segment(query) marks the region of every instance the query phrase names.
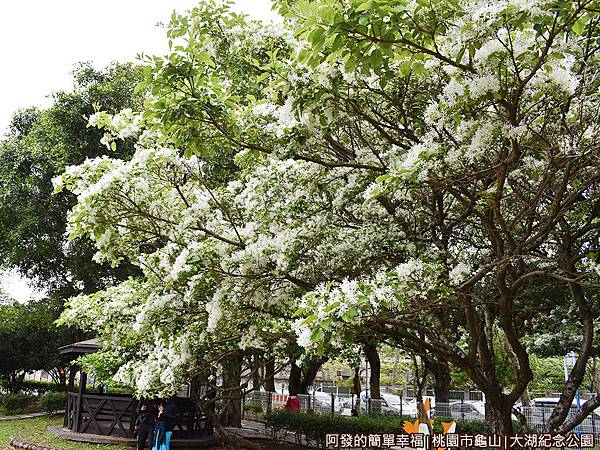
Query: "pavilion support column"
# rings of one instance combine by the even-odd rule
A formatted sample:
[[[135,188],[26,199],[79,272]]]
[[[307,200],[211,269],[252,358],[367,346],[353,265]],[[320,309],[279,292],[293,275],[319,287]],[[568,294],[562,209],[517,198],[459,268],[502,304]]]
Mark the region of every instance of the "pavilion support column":
[[[75,375],[79,369],[77,365],[73,364],[69,367],[68,381],[67,388],[67,392],[73,392],[74,390]]]
[[[73,396],[69,394],[74,393],[74,386],[75,376],[78,370],[78,366],[74,364],[70,364],[69,369],[67,384],[67,400],[64,418],[64,427],[72,430],[73,426],[73,413],[74,409],[72,404],[73,402]]]
[[[80,368],[80,377],[79,382],[78,395],[76,401],[74,427],[73,431],[79,432],[81,423],[81,414],[82,398],[85,393],[86,387],[87,377],[87,373]]]

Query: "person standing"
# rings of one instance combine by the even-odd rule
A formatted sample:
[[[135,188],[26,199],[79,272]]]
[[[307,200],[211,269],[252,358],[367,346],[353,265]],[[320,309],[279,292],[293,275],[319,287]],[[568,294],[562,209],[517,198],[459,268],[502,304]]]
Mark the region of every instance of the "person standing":
[[[287,411],[294,412],[299,412],[300,410],[300,399],[296,394],[295,392],[290,394],[286,403],[285,408]]]
[[[137,415],[136,425],[137,439],[137,450],[142,450],[146,448],[146,441],[148,441],[148,448],[151,448],[153,440],[153,433],[157,418],[157,411],[153,402],[146,400],[140,400],[136,409]]]
[[[170,450],[170,443],[173,430],[175,424],[176,414],[175,399],[171,398],[167,403],[161,403],[158,408],[158,417],[154,433],[154,438],[152,450]]]

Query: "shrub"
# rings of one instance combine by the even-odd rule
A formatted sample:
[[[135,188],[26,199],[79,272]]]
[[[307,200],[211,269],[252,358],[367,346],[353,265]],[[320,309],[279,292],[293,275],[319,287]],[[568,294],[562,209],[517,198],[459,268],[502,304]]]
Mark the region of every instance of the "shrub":
[[[492,434],[492,423],[490,422],[478,420],[471,420],[455,419],[457,424],[456,428],[456,432],[460,434],[468,434],[472,435],[479,434],[488,435]],[[524,426],[517,421],[513,421],[513,433],[517,434],[537,432],[536,426]],[[450,418],[440,418],[442,421],[447,422],[453,419]]]
[[[48,392],[39,398],[39,403],[42,408],[50,414],[52,414],[57,411],[65,408],[67,397],[67,392]]]
[[[325,435],[329,433],[351,433],[379,434],[388,433],[400,434],[404,432],[402,427],[403,418],[399,416],[381,415],[365,415],[357,417],[322,415],[314,413],[298,413],[284,411],[271,413],[265,417],[265,425],[275,436],[282,431],[288,431],[303,435],[309,443],[313,443],[324,449],[325,441]]]
[[[23,382],[22,391],[29,393],[34,393],[39,395],[48,392],[66,392],[66,385],[56,384],[58,383],[51,382],[32,380],[27,380]]]
[[[34,395],[24,394],[8,394],[0,397],[0,405],[10,413],[14,413],[16,411],[25,409],[28,406],[32,404],[35,399]]]
[[[285,431],[303,435],[309,443],[314,443],[322,449],[325,445],[325,435],[329,433],[372,434],[404,434],[403,423],[406,420],[414,423],[415,418],[403,417],[396,415],[364,415],[357,417],[324,415],[313,413],[297,413],[285,411],[277,411],[265,416],[265,425],[275,438],[278,433]],[[460,434],[481,434],[488,435],[492,433],[491,423],[485,421],[465,420],[456,420],[457,425],[456,432]],[[442,433],[441,421],[448,421],[453,420],[436,417],[433,432]],[[513,423],[515,433],[521,433],[529,431],[516,422]]]
[[[244,405],[244,410],[245,412],[249,412],[261,414],[263,413],[263,409],[262,406],[254,405]]]

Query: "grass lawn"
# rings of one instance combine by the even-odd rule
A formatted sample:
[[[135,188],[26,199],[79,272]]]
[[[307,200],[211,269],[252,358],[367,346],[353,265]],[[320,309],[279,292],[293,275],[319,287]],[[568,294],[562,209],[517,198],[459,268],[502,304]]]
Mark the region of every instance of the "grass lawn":
[[[131,447],[119,445],[97,444],[92,444],[76,442],[56,437],[46,429],[50,425],[62,425],[63,421],[62,415],[51,417],[39,417],[31,419],[4,421],[0,421],[0,449],[5,447],[11,436],[17,433],[28,443],[45,445],[53,447],[63,448],[77,450],[100,450],[104,449],[113,450],[129,450]],[[276,442],[269,443],[265,442],[262,445],[264,450],[305,450],[306,447]],[[227,450],[226,447],[218,446],[212,450]]]
[[[8,442],[11,436],[17,433],[25,440],[30,443],[46,445],[54,447],[65,448],[76,450],[98,450],[104,448],[108,448],[112,450],[125,450],[131,448],[127,446],[111,445],[98,445],[75,442],[60,438],[47,431],[48,425],[62,425],[63,420],[62,416],[49,417],[45,416],[31,419],[0,421],[0,448],[3,448]]]

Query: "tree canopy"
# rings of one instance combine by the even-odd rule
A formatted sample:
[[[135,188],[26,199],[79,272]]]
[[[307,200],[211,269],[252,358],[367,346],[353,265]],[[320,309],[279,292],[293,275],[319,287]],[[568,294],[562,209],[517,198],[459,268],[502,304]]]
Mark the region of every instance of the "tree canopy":
[[[126,277],[129,268],[112,269],[103,267],[92,261],[93,245],[86,238],[69,242],[65,236],[67,211],[75,204],[75,197],[68,193],[53,195],[52,178],[65,170],[68,165],[82,163],[85,159],[107,154],[121,158],[129,158],[133,152],[133,142],[122,142],[112,150],[102,142],[102,133],[95,128],[88,127],[87,119],[98,107],[114,113],[124,108],[141,106],[141,94],[134,95],[133,90],[141,76],[141,69],[130,64],[114,64],[100,71],[87,64],[80,64],[73,70],[74,86],[72,91],[57,92],[52,95],[53,103],[48,109],[26,108],[15,113],[9,128],[8,136],[0,143],[0,248],[4,268],[15,268],[51,293],[63,298],[82,292],[93,292],[106,286],[113,280]]]
[[[52,308],[47,301],[42,300],[34,301],[24,304],[10,300],[0,301],[0,383],[10,394],[19,392],[26,373],[36,370],[46,370],[58,381],[65,383],[65,376],[68,363],[58,353],[58,348],[71,343],[81,335],[81,331],[74,328],[56,327],[54,322],[59,316],[63,308],[61,303],[55,303]]]
[[[102,156],[68,168],[55,182],[57,193],[65,187],[79,198],[69,215],[70,238],[93,238],[98,260],[116,265],[128,262],[139,267],[144,275],[95,294],[72,298],[62,321],[79,324],[104,336],[117,380],[136,387],[139,394],[165,394],[235,350],[277,348],[291,358],[309,358],[378,338],[463,370],[486,395],[499,433],[511,433],[511,409],[533,378],[526,338],[556,325],[550,311],[563,311],[556,320],[570,319],[580,338],[574,344],[579,356],[548,426],[552,431],[571,429],[600,403],[598,395],[567,421],[567,413],[593,349],[600,271],[598,263],[600,196],[598,190],[598,6],[595,1],[366,1],[276,1],[287,22],[283,27],[267,26],[230,12],[227,7],[206,2],[186,15],[174,15],[169,26],[170,54],[148,58],[143,87],[150,91],[140,112],[94,113],[89,122],[105,130],[105,142],[137,137],[137,146],[131,161]],[[495,352],[500,344],[512,363],[512,376],[500,373]],[[293,339],[305,350],[302,357],[289,351]]]

